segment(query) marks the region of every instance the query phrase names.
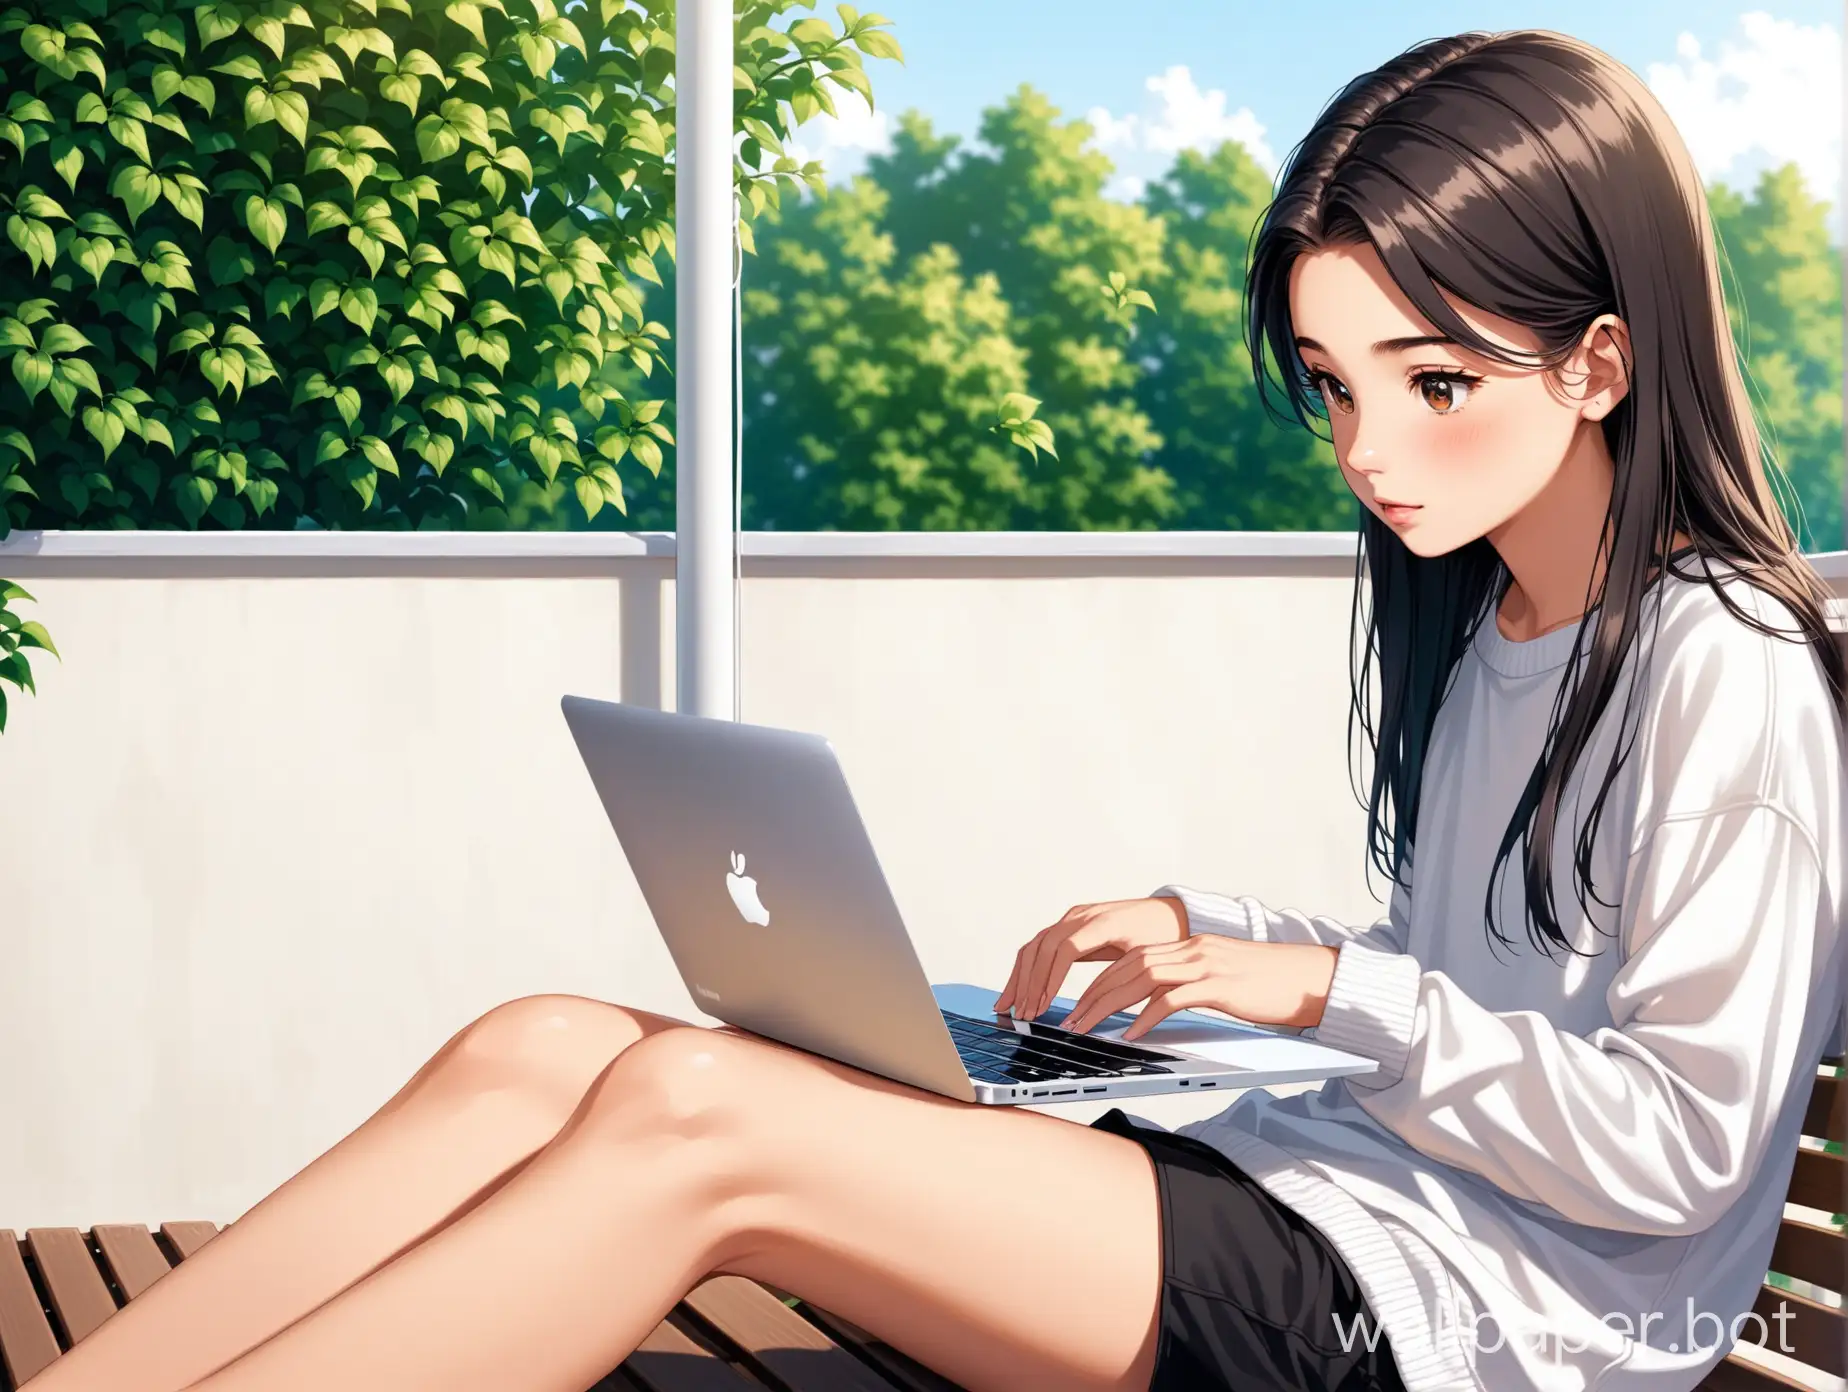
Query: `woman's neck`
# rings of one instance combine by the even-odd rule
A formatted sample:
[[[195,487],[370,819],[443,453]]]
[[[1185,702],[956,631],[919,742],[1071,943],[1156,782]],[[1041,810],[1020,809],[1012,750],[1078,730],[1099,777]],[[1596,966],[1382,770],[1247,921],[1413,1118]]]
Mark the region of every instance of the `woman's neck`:
[[[1615,469],[1599,427],[1588,421],[1559,470],[1522,510],[1488,536],[1512,578],[1496,611],[1498,631],[1511,641],[1528,641],[1582,618],[1602,577],[1603,557],[1600,542],[1606,529]]]

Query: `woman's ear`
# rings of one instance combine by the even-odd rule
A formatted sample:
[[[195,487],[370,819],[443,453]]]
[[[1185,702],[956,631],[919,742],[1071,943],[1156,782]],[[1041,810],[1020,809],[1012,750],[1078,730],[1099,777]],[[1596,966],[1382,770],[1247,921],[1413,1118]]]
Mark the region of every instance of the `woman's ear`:
[[[1614,314],[1603,314],[1594,319],[1585,332],[1572,363],[1582,381],[1575,395],[1579,398],[1582,415],[1589,420],[1599,420],[1611,413],[1627,392],[1630,384],[1631,344],[1627,326]]]

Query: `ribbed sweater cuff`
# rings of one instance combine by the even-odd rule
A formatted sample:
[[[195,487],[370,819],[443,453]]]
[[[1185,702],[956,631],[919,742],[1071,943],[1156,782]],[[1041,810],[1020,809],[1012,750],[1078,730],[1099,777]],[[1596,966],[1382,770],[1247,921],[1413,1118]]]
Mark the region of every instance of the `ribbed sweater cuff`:
[[[1215,934],[1263,942],[1263,910],[1256,900],[1246,897],[1234,898],[1223,895],[1203,892],[1176,885],[1165,885],[1148,896],[1180,899],[1186,911],[1190,934]]]
[[[1402,1079],[1413,1039],[1422,968],[1411,955],[1385,952],[1350,941],[1341,945],[1321,1020],[1314,1028],[1314,1038],[1323,1044],[1378,1061],[1377,1073],[1348,1078],[1349,1085],[1376,1088],[1388,1087]]]

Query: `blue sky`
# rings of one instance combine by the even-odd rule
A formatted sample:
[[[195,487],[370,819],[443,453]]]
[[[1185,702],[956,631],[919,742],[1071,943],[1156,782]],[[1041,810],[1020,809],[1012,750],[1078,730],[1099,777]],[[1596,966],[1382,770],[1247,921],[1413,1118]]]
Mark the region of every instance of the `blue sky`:
[[[983,110],[1025,81],[1047,94],[1066,115],[1093,118],[1121,173],[1111,192],[1125,198],[1166,167],[1176,147],[1238,137],[1271,168],[1303,134],[1324,102],[1346,81],[1419,40],[1467,29],[1552,28],[1596,44],[1637,71],[1665,103],[1705,175],[1747,190],[1760,168],[1795,159],[1817,195],[1837,204],[1842,166],[1842,6],[1839,0],[1781,0],[1763,9],[1706,0],[1489,0],[1453,6],[1403,0],[1328,0],[1304,6],[1247,0],[869,0],[862,8],[887,16],[907,55],[905,64],[869,60],[879,111],[844,109],[841,122],[820,118],[803,126],[799,141],[806,155],[823,159],[832,178],[849,176],[885,138],[892,115],[915,106],[940,129],[973,136]],[[832,1],[814,7],[832,16]]]

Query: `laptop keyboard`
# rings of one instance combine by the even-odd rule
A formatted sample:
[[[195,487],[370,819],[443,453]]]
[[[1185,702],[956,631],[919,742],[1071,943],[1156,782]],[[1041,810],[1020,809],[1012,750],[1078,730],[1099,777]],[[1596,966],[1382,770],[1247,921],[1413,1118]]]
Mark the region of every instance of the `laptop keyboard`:
[[[1029,1023],[1024,1034],[982,1019],[944,1010],[942,1015],[971,1078],[993,1084],[1046,1083],[1089,1078],[1111,1078],[1171,1073],[1164,1064],[1179,1061],[1179,1056],[1149,1048],[1069,1033],[1057,1027]]]

